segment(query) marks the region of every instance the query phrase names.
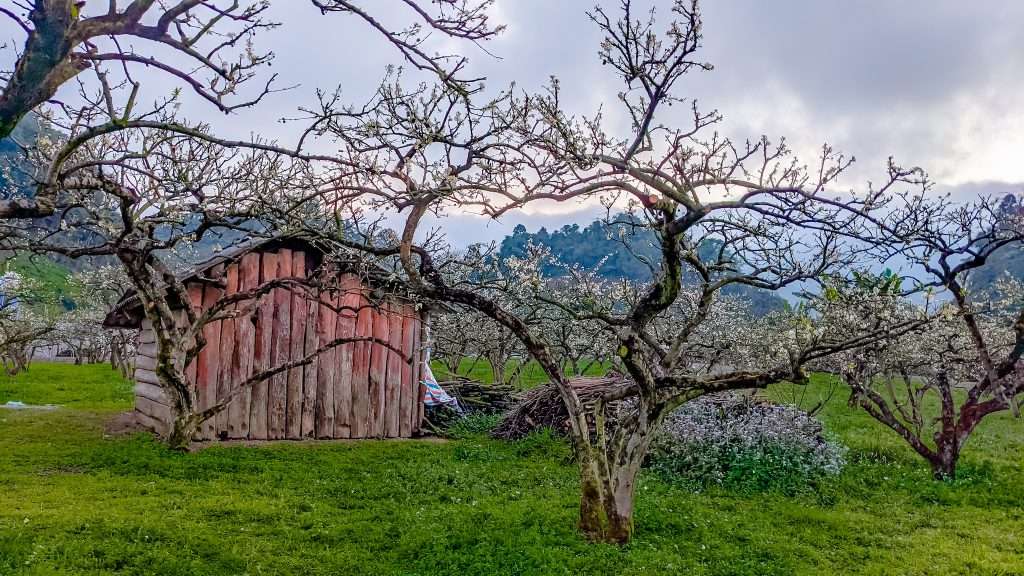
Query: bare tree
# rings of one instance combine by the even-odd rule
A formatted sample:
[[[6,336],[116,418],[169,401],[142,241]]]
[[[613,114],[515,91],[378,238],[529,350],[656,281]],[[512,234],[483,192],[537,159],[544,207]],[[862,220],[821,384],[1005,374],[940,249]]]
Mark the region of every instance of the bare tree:
[[[443,362],[447,372],[452,375],[459,375],[463,362],[474,355],[473,342],[473,336],[476,330],[480,325],[476,318],[459,310],[446,310],[440,313],[433,314],[431,318],[431,328],[433,335],[433,341],[431,342],[432,358]]]
[[[270,61],[272,55],[252,53],[248,44],[255,34],[274,25],[263,18],[270,2],[262,0],[229,4],[210,0],[181,0],[173,2],[158,2],[154,0],[134,0],[119,7],[117,1],[105,3],[74,0],[24,0],[2,10],[4,16],[13,20],[24,32],[25,40],[13,68],[2,73],[3,92],[0,96],[0,137],[7,137],[25,114],[54,99],[59,88],[85,70],[110,62],[126,67],[138,65],[158,69],[173,76],[223,112],[254,104],[270,91],[270,81],[251,101],[231,103],[239,87],[254,76],[257,69]],[[156,45],[167,47],[182,57],[182,65],[169,63],[166,57],[157,57]],[[138,41],[147,47],[138,51],[126,42]],[[100,11],[91,10],[96,4],[104,4]]]
[[[676,95],[676,84],[686,73],[711,67],[697,58],[702,22],[696,2],[676,1],[672,20],[660,33],[653,11],[638,20],[631,1],[624,0],[617,20],[598,7],[589,16],[605,34],[599,57],[624,83],[619,103],[633,125],[624,137],[609,135],[601,117],[571,117],[562,110],[557,80],[541,95],[520,97],[508,91],[489,99],[444,85],[406,88],[398,77],[390,77],[364,106],[340,106],[330,99],[311,112],[314,126],[341,142],[340,156],[364,169],[334,172],[329,190],[339,198],[358,196],[368,209],[397,211],[405,216],[397,238],[372,236],[371,243],[342,237],[337,241],[378,256],[397,255],[410,285],[425,298],[469,308],[488,316],[515,334],[557,387],[570,413],[570,431],[580,470],[581,490],[580,528],[592,539],[623,543],[630,538],[637,473],[654,432],[667,413],[685,401],[710,392],[805,380],[805,366],[824,356],[872,342],[875,332],[841,337],[814,330],[816,319],[808,314],[779,323],[763,343],[769,349],[757,357],[734,354],[732,365],[715,358],[701,337],[723,288],[739,284],[775,291],[851,267],[859,258],[858,234],[889,201],[894,187],[907,185],[923,191],[926,181],[920,172],[891,165],[883,185],[839,201],[829,189],[852,161],[826,146],[812,168],[798,162],[784,143],[773,144],[766,138],[738,143],[712,131],[721,118]],[[573,388],[547,334],[493,294],[492,276],[477,273],[453,281],[448,273],[463,257],[418,240],[425,215],[472,209],[494,218],[533,202],[595,199],[630,210],[638,226],[654,233],[661,259],[649,262],[655,279],[606,306],[593,287],[563,298],[544,279],[525,276],[514,286],[520,297],[543,303],[567,322],[595,322],[612,337],[618,360],[633,382],[587,409]],[[607,405],[628,396],[635,397],[630,413],[620,417],[614,431],[605,427]],[[681,127],[661,123],[658,112],[668,104],[693,111],[689,123]],[[679,308],[684,285],[693,287],[689,306]],[[718,249],[710,256],[698,256],[710,240]],[[915,323],[885,327],[898,333]]]
[[[110,113],[108,121],[90,127],[95,135],[118,130],[154,127],[157,121],[135,112],[141,89],[131,70],[144,67],[165,73],[223,113],[254,106],[275,89],[276,74],[260,79],[260,70],[271,63],[274,54],[253,49],[253,40],[260,32],[280,25],[265,18],[270,0],[231,1],[211,0],[179,0],[168,2],[152,0],[89,2],[82,0],[17,0],[12,7],[0,7],[0,16],[14,21],[25,35],[24,46],[3,45],[14,65],[0,71],[0,138],[9,137],[24,115],[50,107],[76,109],[78,103],[55,100],[58,89],[73,79],[90,82],[82,73],[91,69],[107,85],[128,85],[131,89],[125,104],[115,114],[113,101],[106,102]],[[429,52],[426,41],[432,31],[478,44],[491,38],[502,29],[488,23],[488,9],[494,0],[443,0],[439,2],[400,0],[406,11],[408,27],[393,29],[382,23],[365,1],[311,0],[324,14],[337,13],[356,18],[385,37],[409,64],[436,75],[455,88],[467,80],[459,76],[466,64],[465,57]],[[59,190],[53,181],[42,181],[32,196],[18,195],[0,202],[0,217],[34,217],[50,215],[58,208],[55,197]],[[79,138],[89,138],[93,134],[81,133]]]
[[[510,375],[506,369],[521,347],[519,340],[503,326],[495,323],[489,318],[467,309],[451,307],[444,312],[430,316],[433,338],[430,349],[437,354],[437,358],[444,360],[447,371],[453,375],[458,375],[463,368],[462,360],[471,360],[467,373],[471,373],[475,367],[482,364],[491,367],[493,382],[504,383],[519,373],[514,368]]]

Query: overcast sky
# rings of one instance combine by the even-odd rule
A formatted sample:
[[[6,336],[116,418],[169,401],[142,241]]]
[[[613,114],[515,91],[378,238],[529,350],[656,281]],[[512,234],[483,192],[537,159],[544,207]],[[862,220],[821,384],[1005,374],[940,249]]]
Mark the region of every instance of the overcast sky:
[[[1024,191],[1024,1],[884,0],[819,1],[708,0],[704,4],[704,59],[714,64],[715,71],[687,76],[678,93],[697,98],[704,109],[717,109],[727,118],[722,130],[736,139],[785,136],[801,156],[810,159],[824,141],[859,160],[843,185],[851,188],[884,174],[884,160],[891,155],[903,164],[924,166],[943,191],[966,194]],[[321,15],[306,0],[273,0],[273,17],[284,25],[259,37],[257,48],[273,50],[277,56],[272,69],[280,74],[280,85],[299,85],[293,90],[271,96],[260,108],[224,118],[187,94],[184,110],[190,117],[211,117],[219,131],[245,137],[252,130],[288,141],[293,128],[275,121],[312,100],[313,89],[341,85],[348,100],[360,101],[375,87],[388,63],[399,63],[396,53],[366,27],[347,17]],[[471,45],[445,43],[445,47],[471,57],[473,73],[487,76],[494,90],[514,81],[524,90],[538,90],[551,74],[562,79],[565,103],[576,112],[591,112],[604,102],[606,110],[614,108],[618,83],[596,61],[599,34],[583,13],[594,0],[497,0],[493,18],[508,27],[502,36],[486,45],[492,56]],[[501,236],[519,221],[531,228],[593,217],[594,210],[555,217],[549,213],[579,210],[579,206],[542,208],[547,214],[517,214],[480,232],[473,218],[460,218],[449,234],[455,242]],[[385,18],[401,19],[398,0],[375,0],[365,3]],[[667,8],[667,0],[652,3]],[[612,11],[618,1],[606,1]]]

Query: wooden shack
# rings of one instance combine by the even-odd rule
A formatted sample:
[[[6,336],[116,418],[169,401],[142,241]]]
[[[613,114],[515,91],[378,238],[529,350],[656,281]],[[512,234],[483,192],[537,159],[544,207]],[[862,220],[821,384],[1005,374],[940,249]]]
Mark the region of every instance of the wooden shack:
[[[207,343],[187,369],[187,378],[196,388],[199,410],[213,406],[252,374],[305,357],[338,337],[370,337],[385,341],[403,354],[375,342],[351,342],[322,353],[308,365],[288,370],[241,391],[223,412],[204,423],[197,439],[283,439],[390,438],[410,437],[418,432],[423,415],[423,391],[420,386],[423,321],[416,303],[376,284],[375,275],[337,264],[324,265],[324,252],[304,239],[293,237],[251,241],[235,246],[180,276],[195,306],[207,308],[227,294],[251,290],[273,279],[285,277],[304,278],[326,273],[337,279],[334,289],[324,289],[308,296],[286,288],[273,288],[243,315],[210,323],[203,329]],[[110,327],[139,329],[135,376],[135,410],[139,420],[159,433],[167,431],[172,420],[170,404],[154,373],[156,351],[155,336],[136,295],[128,293],[108,315],[104,324]]]

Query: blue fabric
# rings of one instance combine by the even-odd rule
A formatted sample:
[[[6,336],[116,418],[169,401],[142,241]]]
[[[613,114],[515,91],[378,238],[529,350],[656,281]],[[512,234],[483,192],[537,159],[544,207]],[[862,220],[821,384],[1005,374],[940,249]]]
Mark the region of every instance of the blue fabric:
[[[448,405],[458,409],[458,404],[457,400],[446,392],[436,381],[429,366],[430,365],[426,365],[424,371],[424,378],[421,382],[424,386],[425,390],[424,395],[424,405],[429,406]]]

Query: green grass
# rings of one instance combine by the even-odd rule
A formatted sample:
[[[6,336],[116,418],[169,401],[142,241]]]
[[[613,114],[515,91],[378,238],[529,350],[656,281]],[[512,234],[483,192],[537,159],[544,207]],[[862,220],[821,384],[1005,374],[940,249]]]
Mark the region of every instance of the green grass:
[[[0,373],[0,405],[10,401],[18,401],[32,405],[54,404],[81,410],[105,411],[128,410],[132,408],[132,386],[113,372],[108,365],[102,364],[77,366],[61,363],[49,363],[35,362],[26,370],[13,377]]]
[[[693,493],[643,475],[638,488],[635,540],[623,548],[586,543],[575,531],[577,477],[565,442],[542,435],[509,444],[470,434],[451,442],[381,441],[211,448],[195,454],[174,454],[146,436],[103,438],[102,422],[129,404],[126,386],[108,368],[36,365],[28,374],[0,384],[0,398],[66,405],[53,412],[0,411],[0,574],[768,574],[1024,574],[1024,425],[1005,415],[985,422],[965,451],[962,477],[954,483],[933,483],[926,468],[898,439],[862,414],[846,408],[842,393],[822,413],[830,430],[851,447],[851,463],[842,475],[797,498],[773,493],[742,494],[721,490]]]
[[[45,295],[57,300],[72,296],[68,281],[70,276],[70,271],[64,266],[47,258],[40,256],[19,256],[1,263],[4,271],[10,270],[19,273],[25,277],[34,279],[39,282],[42,291]]]
[[[456,375],[491,384],[494,380],[494,375],[489,362],[485,360],[476,360],[465,358],[461,361]],[[537,362],[531,361],[519,371],[519,377],[516,383],[520,389],[527,390],[548,382],[549,378]],[[610,363],[595,363],[589,365],[581,364],[581,368],[585,368],[585,376],[595,376],[604,374],[607,370]],[[446,365],[442,362],[434,360],[431,364],[431,368],[436,378],[440,381],[450,377],[450,373]],[[504,377],[509,380],[519,364],[520,360],[510,360],[507,364]]]

